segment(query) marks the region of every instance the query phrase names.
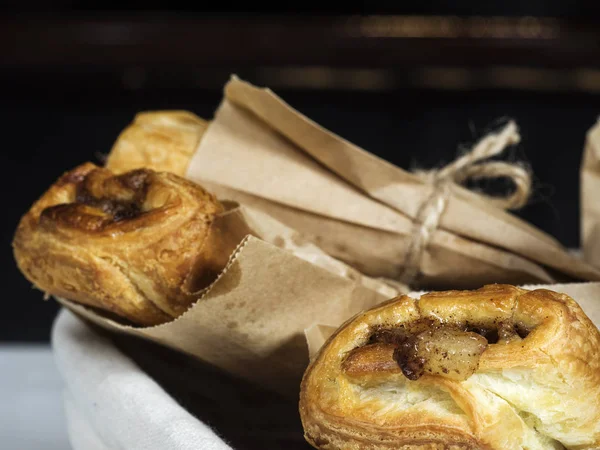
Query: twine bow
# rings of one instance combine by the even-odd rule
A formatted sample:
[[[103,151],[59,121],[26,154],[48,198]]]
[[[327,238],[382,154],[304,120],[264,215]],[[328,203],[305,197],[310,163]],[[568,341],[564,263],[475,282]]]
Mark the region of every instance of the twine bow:
[[[462,184],[469,180],[504,178],[511,179],[516,189],[505,197],[490,196],[484,193],[471,191],[485,199],[487,203],[506,210],[513,210],[518,209],[525,205],[529,197],[531,189],[531,176],[528,170],[517,163],[512,163],[497,161],[489,161],[489,159],[502,153],[508,146],[516,144],[521,140],[516,124],[511,120],[498,132],[492,132],[479,141],[471,150],[451,163],[441,169],[416,173],[421,177],[434,186],[431,194],[421,206],[415,219],[411,242],[406,253],[400,281],[408,285],[412,283],[420,271],[422,257],[434,232],[437,228],[448,203],[452,185]]]

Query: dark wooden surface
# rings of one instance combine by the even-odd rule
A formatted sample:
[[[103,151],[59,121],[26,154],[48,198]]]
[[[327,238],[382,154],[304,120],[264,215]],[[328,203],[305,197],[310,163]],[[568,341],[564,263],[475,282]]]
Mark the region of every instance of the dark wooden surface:
[[[591,57],[599,55],[600,30],[591,22],[544,18],[382,16],[310,17],[294,17],[284,16],[244,18],[240,17],[171,17],[126,15],[112,16],[96,14],[61,18],[50,18],[42,16],[10,17],[0,20],[0,51],[3,55],[2,66],[40,67],[97,65],[107,67],[114,66],[175,64],[179,66],[206,67],[237,65],[306,65],[386,67],[399,64],[404,66],[437,64],[465,66],[483,66],[493,64],[549,65],[559,67],[600,64]]]
[[[495,88],[541,90],[600,90],[600,28],[588,18],[397,16],[276,16],[231,17],[195,15],[112,13],[90,12],[64,15],[6,15],[0,19],[0,80],[26,92],[95,88],[99,90],[173,88],[218,89],[227,73],[244,71],[260,82],[292,88],[391,90],[414,87],[464,89]]]

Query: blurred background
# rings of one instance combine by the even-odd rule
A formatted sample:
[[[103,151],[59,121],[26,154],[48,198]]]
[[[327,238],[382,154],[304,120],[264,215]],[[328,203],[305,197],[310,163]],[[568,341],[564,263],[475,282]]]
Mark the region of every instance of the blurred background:
[[[529,162],[535,172],[535,191],[528,206],[518,213],[571,248],[579,245],[579,167],[586,132],[600,116],[600,3],[596,1],[454,1],[404,2],[330,3],[324,12],[315,1],[298,4],[252,4],[254,11],[194,10],[173,0],[167,6],[145,1],[143,11],[132,2],[9,0],[0,5],[0,116],[3,160],[0,180],[3,199],[2,248],[3,312],[0,316],[0,391],[5,407],[0,409],[0,440],[2,448],[68,448],[62,421],[61,388],[48,347],[51,325],[58,309],[55,301],[44,301],[16,269],[10,245],[17,222],[33,202],[65,171],[87,160],[101,164],[118,135],[140,110],[186,109],[210,120],[220,101],[222,87],[233,73],[256,85],[270,87],[291,105],[334,132],[404,168],[434,168],[454,160],[459,145],[472,143],[500,118],[513,117],[520,126],[523,141],[511,157]]]
[[[436,167],[454,159],[458,145],[475,141],[498,119],[507,116],[517,120],[524,138],[514,157],[528,161],[536,174],[536,190],[528,207],[518,213],[571,247],[579,245],[578,171],[585,134],[600,114],[600,33],[596,20],[600,7],[593,1],[531,1],[511,8],[510,2],[428,2],[426,7],[408,1],[402,10],[385,9],[384,2],[369,2],[371,10],[346,3],[335,11],[302,10],[258,9],[252,13],[218,11],[196,12],[172,5],[167,9],[138,10],[126,2],[111,10],[105,2],[29,1],[4,3],[0,26],[0,110],[3,133],[4,205],[2,266],[5,296],[0,335],[3,341],[47,341],[57,304],[45,301],[16,270],[9,244],[19,218],[39,195],[64,171],[86,160],[101,163],[119,134],[138,111],[154,109],[187,109],[209,119],[220,102],[222,87],[232,73],[255,84],[270,87],[293,106],[331,130],[402,167]]]
[[[600,7],[596,1],[459,1],[401,2],[403,7],[389,8],[385,2],[368,2],[369,8],[348,1],[324,12],[303,1],[301,10],[256,5],[254,12],[194,11],[170,2],[168,8],[136,9],[134,2],[120,2],[116,8],[105,2],[45,1],[4,1],[0,21],[0,118],[2,123],[4,216],[2,224],[4,307],[0,327],[0,340],[46,342],[57,306],[53,301],[43,302],[41,293],[32,289],[15,267],[10,244],[18,219],[61,173],[85,161],[101,163],[119,134],[139,111],[155,109],[186,109],[210,119],[221,98],[221,89],[231,74],[273,90],[301,112],[353,142],[405,168],[441,166],[455,158],[458,145],[475,141],[499,118],[512,117],[519,123],[523,139],[514,157],[530,163],[536,176],[536,190],[528,206],[519,214],[556,237],[567,247],[579,245],[578,171],[585,135],[600,113],[600,29],[596,26]]]

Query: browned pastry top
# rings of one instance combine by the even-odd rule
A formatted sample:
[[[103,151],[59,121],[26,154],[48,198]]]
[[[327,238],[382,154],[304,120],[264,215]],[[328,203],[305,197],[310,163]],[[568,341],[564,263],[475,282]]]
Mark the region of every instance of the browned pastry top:
[[[210,257],[217,249],[211,248],[210,229],[213,218],[224,210],[214,196],[199,186],[173,174],[140,169],[118,175],[88,162],[66,173],[43,195],[21,219],[13,243],[15,256],[20,269],[37,287],[49,293],[110,311],[137,323],[146,325],[160,323],[178,316],[188,308],[200,291],[210,283],[222,267],[215,267]]]

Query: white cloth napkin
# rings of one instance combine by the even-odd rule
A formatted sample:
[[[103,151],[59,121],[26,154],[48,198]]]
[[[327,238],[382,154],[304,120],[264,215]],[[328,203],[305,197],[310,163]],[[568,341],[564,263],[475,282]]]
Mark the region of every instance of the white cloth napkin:
[[[64,399],[70,440],[74,450],[110,450],[117,449],[138,450],[199,450],[232,450],[210,427],[186,411],[151,378],[109,341],[97,333],[67,310],[62,310],[54,324],[52,335],[52,343],[57,366],[66,385]]]

